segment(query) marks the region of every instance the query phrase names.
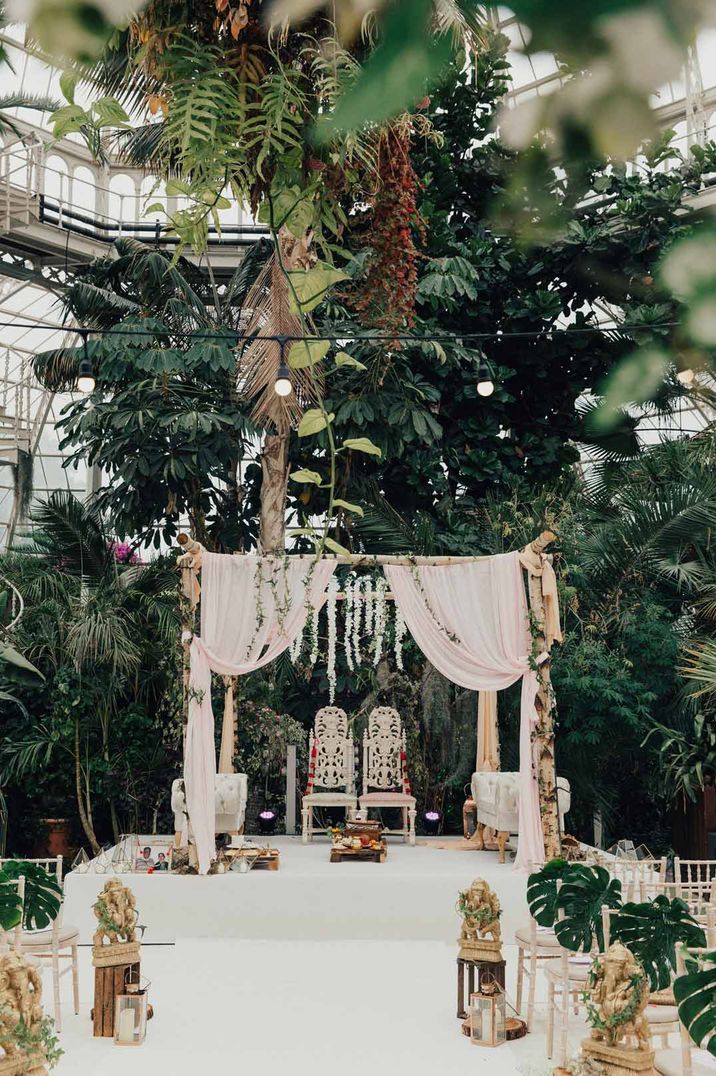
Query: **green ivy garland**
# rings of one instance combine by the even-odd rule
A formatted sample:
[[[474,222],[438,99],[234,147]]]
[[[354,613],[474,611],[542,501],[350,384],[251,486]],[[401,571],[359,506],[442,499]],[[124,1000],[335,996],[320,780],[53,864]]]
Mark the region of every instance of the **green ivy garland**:
[[[502,910],[500,909],[496,912],[492,909],[485,907],[474,909],[470,907],[467,902],[468,894],[467,890],[460,892],[457,904],[457,911],[462,917],[476,924],[480,927],[486,926],[498,920],[501,916]]]
[[[598,1007],[592,1000],[590,991],[596,986],[598,975],[603,965],[602,961],[597,958],[593,963],[587,979],[587,988],[581,998],[585,1003],[587,1021],[591,1027],[601,1031],[612,1031],[632,1021],[637,1013],[647,986],[647,978],[644,972],[637,972],[631,976],[629,982],[631,994],[629,1001],[621,1012],[612,1015],[606,1021],[600,1016]]]

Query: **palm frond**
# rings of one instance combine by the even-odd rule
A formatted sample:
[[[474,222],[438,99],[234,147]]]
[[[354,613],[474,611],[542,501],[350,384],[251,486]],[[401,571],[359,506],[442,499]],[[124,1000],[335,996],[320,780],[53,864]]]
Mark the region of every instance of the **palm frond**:
[[[156,165],[164,155],[164,148],[163,144],[165,135],[163,122],[152,122],[133,128],[118,129],[112,132],[109,143],[111,149],[119,161],[133,167],[146,168]]]
[[[112,558],[110,546],[98,516],[89,508],[67,491],[55,491],[45,502],[41,502],[34,510],[31,517],[34,525],[33,542],[36,551],[61,564],[65,572],[89,579],[102,578]]]

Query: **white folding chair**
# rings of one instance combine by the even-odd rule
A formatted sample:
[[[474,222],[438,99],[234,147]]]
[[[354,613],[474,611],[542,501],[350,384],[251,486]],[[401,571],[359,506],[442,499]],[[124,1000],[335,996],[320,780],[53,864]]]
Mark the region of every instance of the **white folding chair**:
[[[24,875],[18,878],[9,880],[5,883],[16,889],[20,908],[20,917],[17,925],[9,931],[0,930],[0,940],[3,951],[7,945],[16,951],[20,951],[21,947],[22,927],[24,911],[24,902],[25,880]]]
[[[713,1076],[716,1072],[716,1059],[706,1050],[699,1046],[695,1050],[687,1030],[681,1024],[680,1029],[681,1036],[680,1049],[664,1049],[656,1051],[653,1070],[660,1076]],[[701,967],[704,958],[712,949],[714,938],[710,937],[707,949],[677,948],[677,976],[683,975],[686,970],[686,954]],[[714,967],[709,963],[709,968]]]
[[[528,1030],[532,1029],[534,1015],[537,973],[542,962],[558,959],[561,955],[561,947],[552,929],[539,926],[531,916],[528,925],[517,930],[515,934],[515,941],[518,951],[516,995],[516,1009],[521,1015],[525,976],[528,980],[528,994],[526,1019]]]
[[[50,928],[31,931],[22,929],[19,941],[19,947],[23,953],[42,962],[47,961],[52,970],[54,1013],[56,1029],[61,1032],[60,977],[70,971],[72,975],[74,1010],[75,1014],[79,1014],[78,946],[80,938],[78,927],[62,925],[62,903],[59,911]],[[63,856],[34,859],[24,859],[20,862],[36,864],[55,877],[58,883],[62,888],[62,868]],[[60,971],[60,961],[69,961],[69,965]],[[5,859],[0,864],[14,861]]]
[[[570,1007],[577,1015],[597,947],[595,936],[589,953],[576,953],[566,949],[557,942],[559,959],[545,966],[545,975],[547,982],[547,1057],[552,1060],[554,1053],[554,1029],[555,1013],[559,1001],[559,1012],[560,1029],[558,1063],[562,1068],[566,1067],[568,1052],[568,1036]],[[564,919],[564,908],[558,907],[558,920]],[[557,881],[557,888],[561,888],[561,882]]]
[[[666,884],[667,860],[665,856],[658,859],[630,860],[601,856],[598,863],[607,869],[612,876],[620,881],[622,889],[622,899],[624,903],[650,899],[660,891],[662,886]]]
[[[716,860],[699,860],[683,859],[676,855],[674,859],[674,881],[678,884],[682,882],[688,885],[692,885],[696,883],[703,883],[707,886],[716,879]]]

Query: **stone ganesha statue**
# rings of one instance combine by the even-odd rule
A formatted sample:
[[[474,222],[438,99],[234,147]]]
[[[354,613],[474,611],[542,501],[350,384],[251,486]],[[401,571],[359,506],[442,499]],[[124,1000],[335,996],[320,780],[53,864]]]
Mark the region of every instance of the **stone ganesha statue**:
[[[501,932],[499,920],[501,913],[499,900],[486,881],[477,878],[467,890],[462,891],[459,895],[457,909],[463,920],[460,938],[460,955],[472,959],[501,960]]]
[[[98,921],[98,927],[93,937],[93,945],[102,947],[106,939],[111,945],[121,942],[136,942],[136,931],[138,919],[135,898],[132,892],[117,879],[112,879],[106,883],[94,906],[94,913]]]
[[[650,1051],[649,1028],[644,1014],[649,998],[648,980],[643,968],[628,948],[616,941],[604,955],[595,959],[587,985],[587,1018],[592,1027],[591,1038],[610,1047],[617,1047],[626,1037],[636,1037],[639,1050]]]
[[[42,989],[41,973],[39,969],[29,963],[20,953],[13,951],[0,956],[0,1044],[8,1061],[16,1060],[22,1052],[15,1033],[18,1024],[22,1023],[29,1034],[38,1034],[44,1017],[41,1003]],[[40,1063],[33,1067],[30,1063],[27,1068],[39,1073],[46,1071]]]

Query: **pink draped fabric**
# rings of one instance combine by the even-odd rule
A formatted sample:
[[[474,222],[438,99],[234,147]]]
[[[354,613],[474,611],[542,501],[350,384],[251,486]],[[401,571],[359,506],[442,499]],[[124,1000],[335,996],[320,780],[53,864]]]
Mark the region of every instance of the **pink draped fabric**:
[[[476,561],[439,566],[385,566],[385,573],[411,634],[425,655],[440,672],[458,685],[478,691],[504,689],[522,677],[520,747],[520,782],[518,868],[544,862],[544,847],[540,816],[536,760],[532,734],[537,720],[536,706],[537,676],[529,662],[531,646],[527,603],[519,553],[508,553]]]
[[[227,675],[242,675],[263,667],[287,649],[304,627],[308,606],[320,608],[325,600],[325,588],[335,569],[335,561],[301,557],[269,558],[215,554],[204,552],[202,556],[201,636],[193,636],[190,649],[189,709],[184,764],[185,796],[199,860],[199,873],[206,874],[215,851],[214,819],[216,760],[214,737],[214,717],[211,702],[211,672]]]

